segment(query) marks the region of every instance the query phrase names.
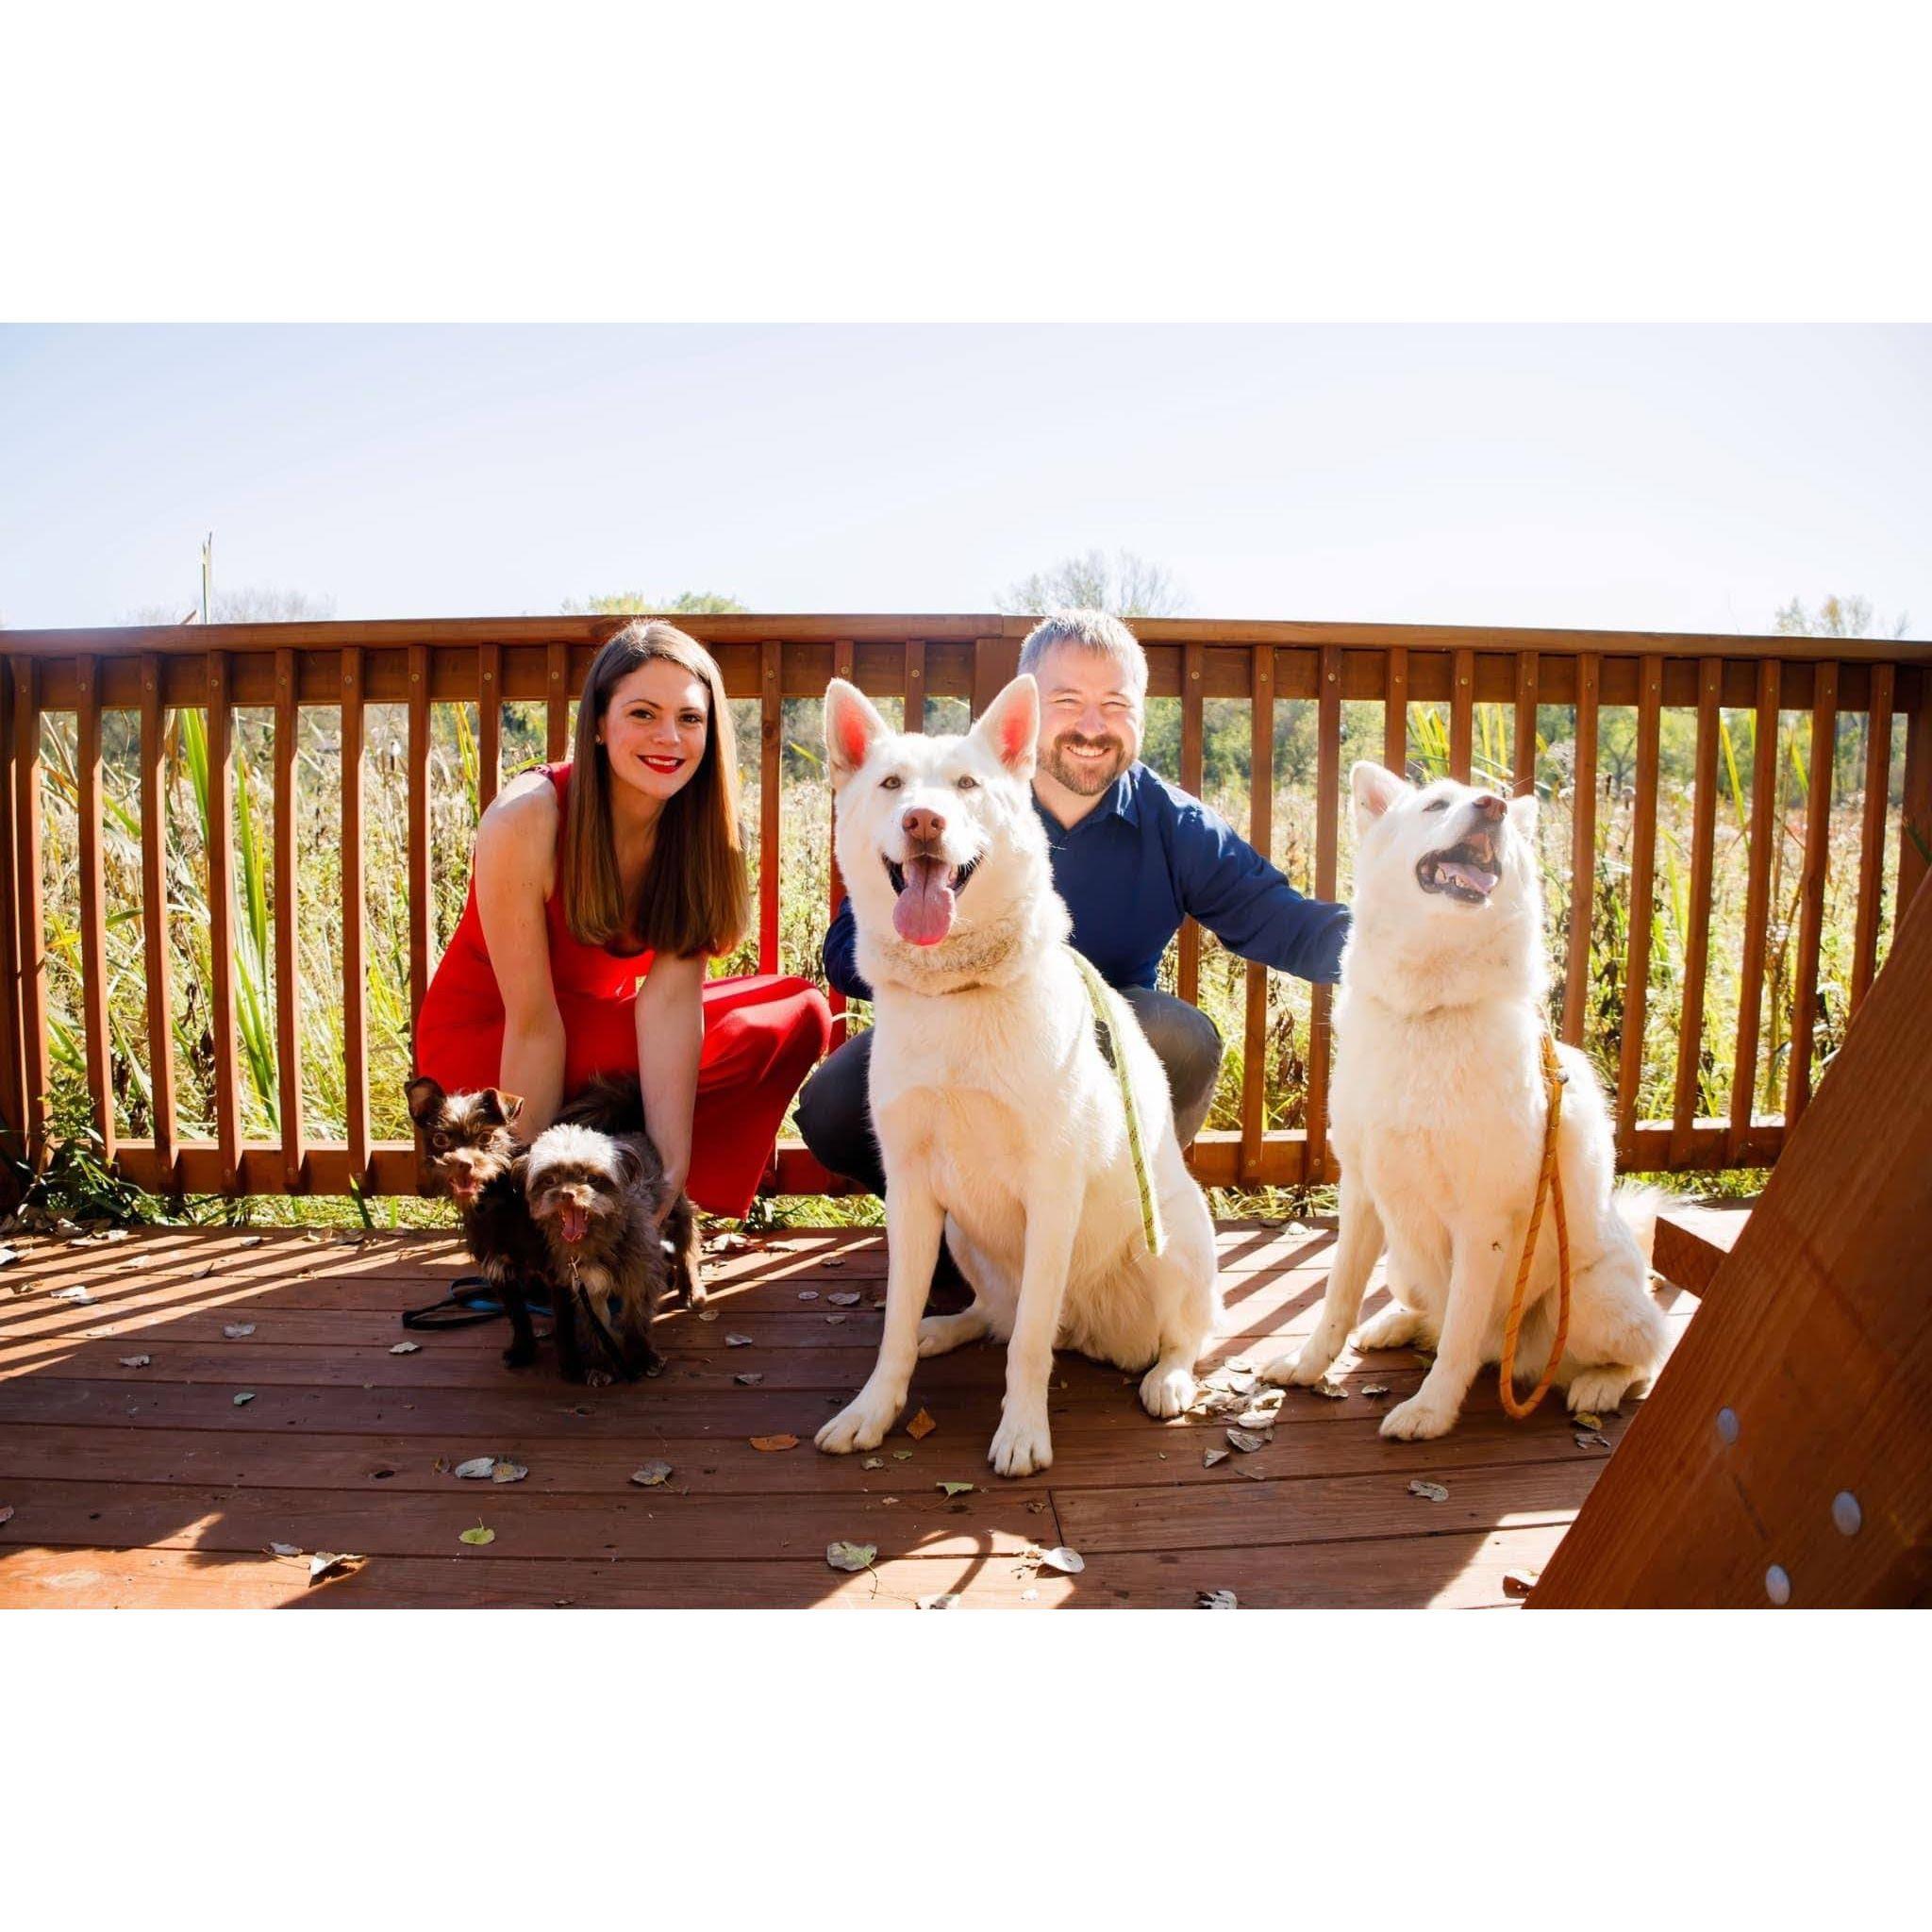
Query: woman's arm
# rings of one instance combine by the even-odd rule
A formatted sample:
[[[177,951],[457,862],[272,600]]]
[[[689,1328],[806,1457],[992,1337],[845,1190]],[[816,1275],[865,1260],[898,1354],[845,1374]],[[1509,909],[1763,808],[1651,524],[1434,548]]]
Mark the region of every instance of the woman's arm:
[[[663,1165],[668,1185],[665,1207],[686,1184],[691,1165],[695,1093],[704,1030],[702,992],[706,975],[705,958],[678,958],[660,955],[655,958],[635,1002],[640,1075],[647,1127]]]
[[[514,1123],[519,1136],[528,1141],[548,1125],[560,1105],[565,1054],[564,1031],[551,979],[545,902],[551,888],[558,815],[554,790],[539,774],[536,782],[506,791],[485,814],[476,835],[474,868],[478,911],[506,1017],[499,1083],[505,1091],[522,1096],[524,1104]]]

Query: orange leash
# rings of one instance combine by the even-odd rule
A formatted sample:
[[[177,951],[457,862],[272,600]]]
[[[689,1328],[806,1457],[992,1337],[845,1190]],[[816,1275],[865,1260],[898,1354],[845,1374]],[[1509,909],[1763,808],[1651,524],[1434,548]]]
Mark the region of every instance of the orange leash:
[[[1514,1419],[1524,1420],[1535,1410],[1553,1383],[1564,1351],[1571,1319],[1572,1277],[1566,1213],[1557,1154],[1561,1091],[1567,1078],[1557,1059],[1554,1041],[1546,1025],[1541,1040],[1541,1058],[1546,1097],[1546,1120],[1541,1164],[1530,1220],[1505,1329],[1499,1376],[1499,1393],[1504,1409]],[[1553,1195],[1558,1262],[1558,1321],[1547,1365],[1533,1393],[1524,1402],[1514,1394],[1514,1361],[1526,1289],[1541,1229],[1545,1195]]]

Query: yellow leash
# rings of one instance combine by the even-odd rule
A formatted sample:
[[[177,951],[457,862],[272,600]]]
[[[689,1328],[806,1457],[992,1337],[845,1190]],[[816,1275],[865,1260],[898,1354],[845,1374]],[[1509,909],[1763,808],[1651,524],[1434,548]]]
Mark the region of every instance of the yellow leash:
[[[1565,1347],[1571,1317],[1572,1275],[1566,1214],[1557,1152],[1561,1092],[1567,1078],[1557,1059],[1554,1041],[1546,1025],[1541,1038],[1541,1058],[1546,1098],[1546,1120],[1542,1158],[1531,1215],[1505,1330],[1499,1374],[1499,1392],[1504,1408],[1514,1420],[1525,1419],[1535,1410],[1554,1381]],[[1559,1305],[1557,1325],[1545,1372],[1527,1401],[1518,1401],[1513,1387],[1515,1355],[1527,1285],[1540,1231],[1546,1195],[1553,1195],[1557,1247]]]

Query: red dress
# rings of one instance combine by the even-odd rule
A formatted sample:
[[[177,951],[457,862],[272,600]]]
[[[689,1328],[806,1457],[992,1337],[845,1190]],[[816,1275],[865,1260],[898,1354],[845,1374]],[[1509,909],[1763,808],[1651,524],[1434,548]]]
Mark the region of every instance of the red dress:
[[[769,1162],[785,1108],[829,1042],[831,1017],[824,995],[808,980],[774,974],[708,980],[703,989],[704,1033],[696,1092],[688,1192],[699,1206],[719,1215],[743,1216]],[[485,941],[473,876],[463,913],[416,1018],[415,1068],[455,1092],[499,1084],[506,1014]],[[576,941],[568,928],[560,891],[554,890],[545,904],[551,976],[565,1033],[564,1097],[576,1093],[598,1072],[636,1072],[639,1055],[633,1007],[638,986],[652,960],[651,953],[619,954]],[[558,871],[570,772],[568,764],[547,769],[559,807]]]

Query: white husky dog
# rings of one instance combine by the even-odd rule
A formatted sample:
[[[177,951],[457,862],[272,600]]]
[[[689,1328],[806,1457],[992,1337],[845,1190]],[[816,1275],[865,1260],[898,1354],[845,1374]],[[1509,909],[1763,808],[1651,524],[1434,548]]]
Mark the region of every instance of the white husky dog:
[[[1262,1371],[1268,1381],[1311,1384],[1327,1373],[1357,1317],[1366,1282],[1386,1240],[1392,1307],[1362,1328],[1358,1347],[1396,1347],[1419,1339],[1439,1351],[1417,1393],[1386,1415],[1381,1434],[1403,1439],[1437,1438],[1451,1429],[1478,1370],[1498,1359],[1542,1158],[1546,1113],[1541,1055],[1548,986],[1532,797],[1506,800],[1445,779],[1419,791],[1385,769],[1362,761],[1351,773],[1358,846],[1352,933],[1342,959],[1332,1106],[1333,1141],[1341,1164],[1339,1244],[1316,1330],[1296,1357],[1282,1356]],[[1557,1146],[1573,1257],[1573,1317],[1557,1378],[1573,1410],[1611,1410],[1631,1386],[1654,1374],[1665,1355],[1666,1326],[1647,1290],[1646,1260],[1657,1212],[1655,1196],[1613,1196],[1614,1141],[1603,1094],[1587,1058],[1566,1045],[1557,1050],[1565,1075]],[[1545,1208],[1514,1366],[1533,1382],[1547,1363],[1556,1325],[1557,1253],[1553,1209]]]
[[[1025,675],[1006,687],[967,737],[894,734],[857,688],[833,679],[824,718],[837,805],[836,850],[856,916],[858,963],[874,989],[876,1036],[870,1071],[870,1106],[887,1175],[888,1280],[880,1356],[857,1399],[817,1433],[818,1447],[834,1454],[876,1447],[905,1405],[914,1361],[990,1335],[1008,1341],[1006,1395],[988,1459],[1001,1475],[1023,1476],[1051,1464],[1047,1397],[1056,1344],[1144,1374],[1140,1398],[1155,1417],[1179,1415],[1194,1398],[1193,1368],[1216,1320],[1214,1233],[1206,1203],[1181,1160],[1164,1072],[1127,1005],[1106,990],[1114,1041],[1128,1069],[1149,1178],[1168,1236],[1161,1257],[1149,1255],[1120,1085],[1104,1054],[1029,791],[1040,712],[1036,683]],[[963,1313],[921,1320],[943,1229],[975,1299]]]

